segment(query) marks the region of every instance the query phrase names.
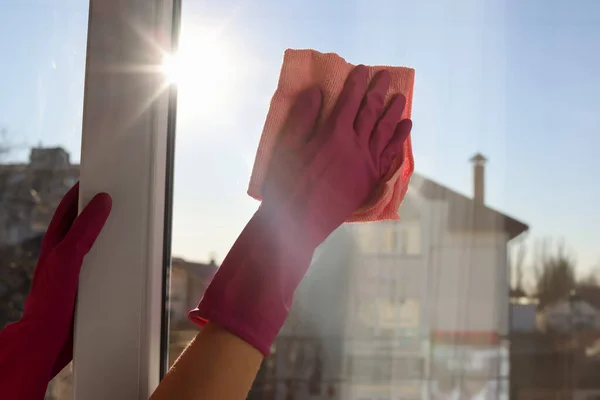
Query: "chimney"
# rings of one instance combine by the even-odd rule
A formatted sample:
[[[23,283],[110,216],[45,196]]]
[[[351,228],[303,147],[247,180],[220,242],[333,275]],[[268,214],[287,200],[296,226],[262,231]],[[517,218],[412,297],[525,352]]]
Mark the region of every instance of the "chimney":
[[[477,152],[470,160],[473,165],[473,198],[476,203],[480,204],[484,204],[485,184],[485,179],[484,174],[485,168],[485,164],[488,160],[481,154]]]
[[[210,258],[209,266],[210,265],[212,267],[216,267],[216,254],[215,252],[211,252],[209,256]]]

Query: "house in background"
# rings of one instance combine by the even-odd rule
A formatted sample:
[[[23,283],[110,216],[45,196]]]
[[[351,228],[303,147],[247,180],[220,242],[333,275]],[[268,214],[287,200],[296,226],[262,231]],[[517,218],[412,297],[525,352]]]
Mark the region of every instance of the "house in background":
[[[48,148],[39,147],[31,149],[28,163],[18,163],[0,164],[0,245],[14,245],[31,238],[44,233],[56,208],[64,194],[77,182],[79,175],[79,165],[71,163],[69,153],[61,148]]]
[[[538,329],[542,332],[550,331],[560,333],[589,330],[596,331],[600,331],[600,309],[594,306],[588,299],[574,292],[560,300],[547,305],[537,313],[537,323]]]
[[[39,148],[31,148],[29,163],[22,163],[0,164],[0,245],[4,244],[13,245],[35,236],[44,233],[51,218],[63,195],[77,182],[79,175],[79,165],[71,164],[69,153],[61,148]]]
[[[474,197],[468,197],[417,174],[413,176],[405,200],[400,209],[401,220],[361,224],[345,224],[318,249],[309,273],[296,294],[291,316],[276,342],[273,382],[277,388],[273,397],[278,400],[290,399],[407,400],[427,398],[434,399],[460,394],[465,398],[508,398],[509,271],[507,257],[509,242],[527,230],[527,225],[487,206],[484,200],[484,156],[476,155],[473,160]]]
[[[523,294],[518,296],[511,296],[510,301],[510,334],[530,333],[538,332],[537,319],[538,300],[534,298],[530,298]]]
[[[478,153],[473,159],[473,198],[467,197],[418,174],[413,175],[406,199],[400,209],[401,221],[352,225],[360,254],[355,260],[350,281],[351,298],[347,310],[346,330],[351,336],[355,332],[372,329],[365,339],[346,341],[345,355],[353,361],[357,352],[374,355],[389,366],[388,375],[378,380],[364,378],[377,375],[375,366],[369,375],[362,371],[362,380],[351,367],[343,399],[399,399],[442,398],[457,393],[466,398],[475,398],[492,391],[495,398],[507,398],[508,364],[509,271],[507,257],[509,242],[528,229],[525,224],[487,206],[484,200],[484,178],[485,158]],[[360,359],[350,363],[360,365]]]

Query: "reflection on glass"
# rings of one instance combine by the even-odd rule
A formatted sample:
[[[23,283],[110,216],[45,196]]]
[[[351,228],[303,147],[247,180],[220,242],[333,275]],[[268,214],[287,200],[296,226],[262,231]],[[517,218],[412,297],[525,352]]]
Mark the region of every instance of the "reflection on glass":
[[[413,141],[416,167],[399,221],[342,225],[316,252],[310,270],[298,290],[291,314],[261,368],[249,399],[347,399],[351,400],[468,399],[548,398],[554,393],[600,396],[600,363],[597,358],[600,335],[600,290],[596,276],[599,190],[594,173],[600,166],[595,149],[599,146],[597,111],[600,107],[597,78],[600,4],[585,2],[571,8],[558,1],[428,1],[280,2],[265,0],[255,3],[184,1],[180,53],[166,64],[167,74],[179,84],[173,244],[174,259],[171,274],[171,362],[197,330],[185,320],[186,311],[195,305],[218,265],[258,205],[245,194],[256,147],[286,48],[311,48],[338,53],[352,63],[405,65],[416,68]]]
[[[88,10],[88,2],[72,0],[41,5],[36,1],[25,1],[3,3],[0,15],[0,52],[3,61],[0,65],[0,230],[0,330],[7,324],[20,318],[38,256],[42,237],[61,198],[78,180],[82,116]],[[47,400],[72,400],[72,366],[68,365],[50,384],[46,396]]]

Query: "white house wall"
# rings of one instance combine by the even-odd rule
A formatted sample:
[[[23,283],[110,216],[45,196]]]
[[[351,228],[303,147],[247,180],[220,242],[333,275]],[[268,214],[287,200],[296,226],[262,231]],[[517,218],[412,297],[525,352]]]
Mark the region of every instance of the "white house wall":
[[[419,316],[413,328],[422,332],[426,331],[426,272],[420,257],[407,257],[401,260],[397,257],[389,256],[362,256],[356,260],[357,269],[355,269],[351,280],[350,293],[352,297],[348,305],[349,309],[353,311],[348,313],[348,334],[352,335],[354,328],[357,324],[357,319],[361,317],[360,312],[356,312],[368,302],[374,302],[379,298],[394,300],[398,304],[408,301],[416,301],[419,305]]]
[[[421,226],[421,255],[401,255],[371,254],[359,256],[353,275],[353,287],[350,291],[351,295],[369,298],[375,296],[417,298],[422,304],[421,330],[426,331],[432,330],[447,331],[478,331],[495,332],[502,335],[508,333],[509,277],[507,257],[507,234],[498,226],[499,232],[479,233],[450,233],[447,228],[448,208],[445,202],[412,197],[419,202]]]
[[[431,329],[438,331],[481,331],[507,334],[509,295],[508,284],[506,235],[490,235],[446,234],[438,244],[431,247],[431,265],[427,267],[430,274],[429,298],[432,309]]]
[[[458,331],[483,331],[504,334],[508,333],[509,279],[507,256],[507,234],[503,232],[477,233],[450,233],[447,228],[448,212],[446,202],[417,199],[420,203],[421,232],[421,255],[364,254],[355,256],[350,297],[371,299],[377,296],[418,299],[422,305],[421,330]],[[349,326],[353,325],[354,313],[349,312]],[[355,304],[348,304],[349,311],[355,308]],[[360,234],[360,229],[353,229],[355,235]],[[371,225],[383,229],[383,225]]]

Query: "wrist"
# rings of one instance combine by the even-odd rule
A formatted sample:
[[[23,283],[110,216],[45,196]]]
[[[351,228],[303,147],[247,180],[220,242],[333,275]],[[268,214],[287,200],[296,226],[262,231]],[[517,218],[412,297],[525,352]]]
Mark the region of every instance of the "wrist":
[[[293,210],[285,207],[281,207],[277,209],[261,205],[253,216],[251,221],[256,220],[267,237],[273,240],[277,240],[282,251],[297,250],[313,251],[318,245],[315,241],[315,236],[312,231],[307,225],[306,221],[310,219],[307,213],[297,210]]]
[[[283,325],[291,307],[294,293],[309,266],[316,246],[305,233],[297,219],[282,211],[260,207],[238,238],[220,267],[197,308],[190,313],[190,320],[202,326],[209,322],[214,322],[251,344],[264,354],[268,354],[271,344]]]
[[[329,235],[339,224],[332,226],[329,215],[322,215],[324,211],[316,207],[311,207],[310,201],[297,201],[292,203],[288,203],[276,208],[262,204],[252,218],[263,222],[265,230],[268,230],[269,234],[279,239],[282,245],[289,251],[295,252],[314,251]]]

